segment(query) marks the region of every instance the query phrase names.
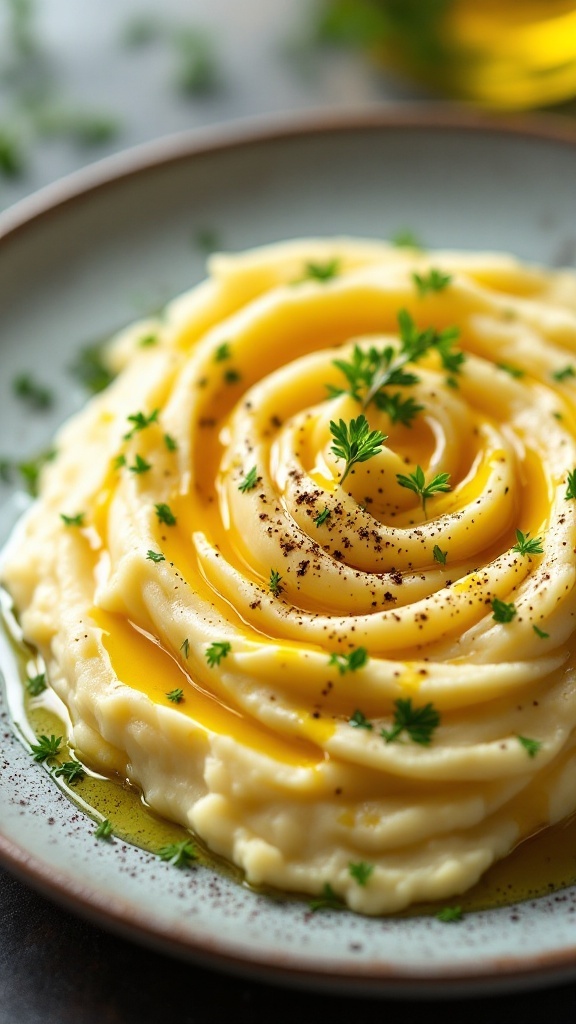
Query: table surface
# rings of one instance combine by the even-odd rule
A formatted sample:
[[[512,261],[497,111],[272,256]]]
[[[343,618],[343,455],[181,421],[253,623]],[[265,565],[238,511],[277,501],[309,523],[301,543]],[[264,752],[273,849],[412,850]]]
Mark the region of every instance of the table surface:
[[[366,104],[393,104],[430,98],[410,84],[379,74],[357,55],[343,52],[316,53],[306,44],[313,0],[162,0],[161,7],[151,0],[32,0],[29,23],[21,17],[26,5],[6,2],[0,5],[0,137],[6,125],[20,147],[22,166],[18,175],[0,178],[0,209],[4,209],[44,185],[110,153],[186,129],[262,115],[313,110],[353,109]],[[300,1013],[317,1020],[379,1022],[386,1015],[431,1021],[445,1019],[447,1013],[466,1016],[468,1023],[503,1020],[528,1024],[549,1017],[556,1024],[576,1020],[576,983],[511,995],[452,1000],[391,1001],[303,991],[220,974],[141,948],[69,914],[0,869],[0,1024],[149,1024],[160,1021],[201,1024],[231,1020],[248,1023],[293,1021]],[[21,105],[22,67],[39,77],[55,103],[76,111],[81,125],[95,114],[109,127],[90,143],[61,132],[39,132]],[[180,54],[174,37],[186,27],[203,31],[213,45],[215,86],[204,92],[186,92],[178,84]],[[10,22],[9,8],[20,11],[20,21]]]

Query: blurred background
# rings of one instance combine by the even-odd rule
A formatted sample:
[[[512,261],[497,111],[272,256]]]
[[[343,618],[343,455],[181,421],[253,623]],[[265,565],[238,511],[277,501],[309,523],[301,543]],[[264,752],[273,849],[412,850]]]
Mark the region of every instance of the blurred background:
[[[254,116],[311,110],[345,110],[373,104],[379,106],[412,101],[471,103],[503,112],[558,105],[567,117],[576,111],[576,4],[562,0],[349,0],[160,0],[0,0],[0,209],[69,172],[113,152],[186,129]]]

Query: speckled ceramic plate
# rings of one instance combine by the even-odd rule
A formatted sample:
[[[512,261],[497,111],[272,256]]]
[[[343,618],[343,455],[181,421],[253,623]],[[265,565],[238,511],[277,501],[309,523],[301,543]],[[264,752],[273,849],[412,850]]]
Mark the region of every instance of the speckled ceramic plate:
[[[347,234],[388,237],[408,228],[430,247],[503,249],[549,265],[574,264],[576,251],[576,132],[559,122],[494,123],[429,110],[428,114],[366,115],[346,120],[283,126],[270,131],[257,126],[209,135],[180,137],[107,162],[37,195],[0,217],[0,454],[22,459],[46,446],[57,424],[86,398],[67,371],[75,352],[198,281],[204,272],[199,233],[215,231],[222,247],[237,249],[292,236]],[[312,914],[305,903],[272,901],[204,868],[183,872],[132,846],[95,840],[93,821],[71,804],[13,734],[1,695],[0,857],[17,875],[67,906],[133,938],[182,956],[229,969],[305,984],[392,993],[484,991],[546,982],[576,975],[576,888],[514,907],[467,915],[458,925],[446,925],[432,917],[374,920],[330,910]],[[46,412],[27,412],[12,394],[11,381],[30,367],[56,392],[57,403]],[[27,499],[3,484],[0,529],[4,539]],[[11,650],[4,644],[0,657],[6,676],[13,671]]]

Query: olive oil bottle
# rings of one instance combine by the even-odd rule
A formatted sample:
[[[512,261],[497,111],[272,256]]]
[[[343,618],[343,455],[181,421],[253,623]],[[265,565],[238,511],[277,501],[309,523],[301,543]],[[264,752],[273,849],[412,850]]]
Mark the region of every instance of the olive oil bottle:
[[[320,34],[324,39],[359,44],[368,49],[382,66],[395,69],[450,96],[496,109],[509,110],[551,106],[576,96],[576,3],[571,0],[326,0],[321,18]]]

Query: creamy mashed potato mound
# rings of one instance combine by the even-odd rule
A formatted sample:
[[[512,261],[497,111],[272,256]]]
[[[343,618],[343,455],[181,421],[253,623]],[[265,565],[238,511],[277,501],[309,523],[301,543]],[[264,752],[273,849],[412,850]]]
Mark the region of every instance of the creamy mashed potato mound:
[[[376,915],[461,893],[525,838],[576,810],[575,572],[576,568],[576,273],[547,271],[497,254],[427,253],[357,239],[295,241],[211,259],[209,280],[172,302],[162,320],[137,323],[115,340],[109,354],[119,376],[61,429],[37,499],[9,545],[2,572],[27,638],[44,657],[50,684],[70,711],[72,748],[88,766],[136,784],[153,810],[190,828],[213,851],[242,868],[249,883],[305,894],[334,894],[356,911]],[[360,417],[387,438],[370,457],[345,469],[330,423],[347,427]],[[421,493],[434,479],[444,487]]]

